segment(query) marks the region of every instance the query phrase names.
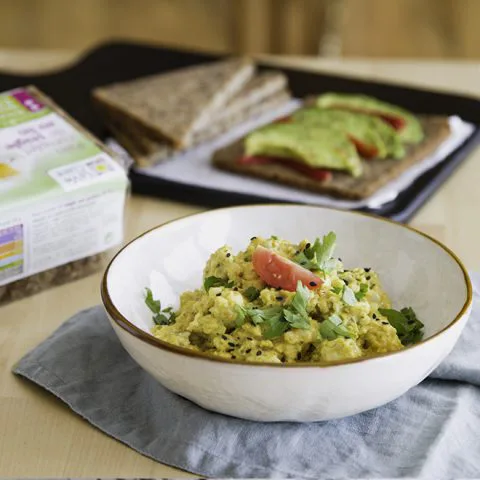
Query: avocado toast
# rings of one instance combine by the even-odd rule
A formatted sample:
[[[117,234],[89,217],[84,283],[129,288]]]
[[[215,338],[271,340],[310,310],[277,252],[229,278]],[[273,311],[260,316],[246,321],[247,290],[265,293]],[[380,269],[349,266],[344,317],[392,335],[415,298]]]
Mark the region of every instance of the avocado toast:
[[[358,200],[365,199],[392,180],[436,150],[450,134],[448,117],[415,115],[400,108],[366,96],[345,96],[337,94],[328,94],[306,101],[305,106],[286,118],[252,132],[243,139],[216,152],[213,158],[214,165],[219,168],[345,199]],[[347,140],[354,148],[350,151],[348,163],[331,141],[324,141],[330,136],[335,137],[344,147]],[[316,161],[312,162],[302,144],[305,133],[300,134],[301,130],[311,132],[308,149],[316,151]],[[297,135],[287,132],[287,125],[296,125]],[[405,137],[405,128],[410,129]],[[336,98],[335,103],[329,101]]]

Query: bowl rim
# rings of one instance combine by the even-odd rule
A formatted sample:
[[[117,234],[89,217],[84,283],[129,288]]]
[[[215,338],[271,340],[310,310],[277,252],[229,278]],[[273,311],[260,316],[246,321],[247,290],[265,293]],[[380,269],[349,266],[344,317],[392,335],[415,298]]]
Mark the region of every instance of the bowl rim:
[[[153,227],[140,234],[128,242],[116,253],[107,266],[101,281],[101,297],[105,310],[114,323],[123,330],[149,345],[178,354],[210,361],[223,363],[256,367],[302,368],[310,367],[330,368],[374,360],[401,354],[412,349],[419,347],[443,334],[459,321],[469,309],[472,303],[472,284],[466,268],[461,260],[451,249],[435,238],[411,226],[377,215],[369,213],[322,206],[294,203],[257,203],[259,204],[241,205],[217,208],[181,216]],[[466,299],[461,309],[450,323],[442,329],[426,339],[397,351],[330,362],[310,362],[288,363],[262,362],[228,359],[204,352],[193,350],[168,343],[144,331],[125,318],[115,306],[108,291],[107,280],[110,269],[117,257],[133,243],[147,234],[181,220],[204,215],[220,211],[242,209],[253,209],[259,207],[304,207],[350,214],[374,219],[389,223],[413,232],[424,237],[440,247],[455,261],[463,273],[466,287]]]

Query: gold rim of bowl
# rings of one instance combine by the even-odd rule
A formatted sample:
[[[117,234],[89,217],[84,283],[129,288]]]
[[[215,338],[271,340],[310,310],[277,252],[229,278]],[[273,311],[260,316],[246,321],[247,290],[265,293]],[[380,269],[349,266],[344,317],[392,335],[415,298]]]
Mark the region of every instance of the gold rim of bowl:
[[[279,204],[264,204],[244,205],[220,208],[190,214],[165,222],[146,231],[136,237],[121,248],[107,265],[101,284],[101,295],[104,306],[111,319],[122,329],[139,339],[153,346],[179,354],[211,361],[256,367],[300,368],[311,367],[329,368],[344,365],[368,361],[400,354],[408,350],[419,347],[441,335],[458,322],[469,308],[472,302],[472,285],[467,271],[463,263],[452,250],[436,239],[410,226],[382,217],[368,213],[344,210],[335,208],[309,205],[277,203]],[[404,228],[422,236],[441,247],[459,266],[464,276],[467,294],[465,302],[461,309],[452,321],[440,331],[420,342],[397,351],[332,362],[309,362],[287,363],[261,362],[228,359],[204,352],[192,350],[184,347],[180,347],[161,340],[139,328],[126,319],[118,310],[113,303],[110,297],[107,286],[107,278],[111,266],[117,257],[135,241],[147,234],[177,221],[218,211],[250,208],[265,207],[276,207],[282,206],[291,207],[303,207],[334,211],[371,218],[396,225],[400,228]]]

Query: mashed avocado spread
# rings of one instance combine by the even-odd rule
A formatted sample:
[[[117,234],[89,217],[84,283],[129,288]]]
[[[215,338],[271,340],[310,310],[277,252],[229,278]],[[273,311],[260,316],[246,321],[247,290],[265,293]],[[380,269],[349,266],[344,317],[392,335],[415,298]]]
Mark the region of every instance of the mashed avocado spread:
[[[292,115],[293,121],[306,125],[315,125],[343,131],[351,137],[375,149],[373,155],[377,158],[384,158],[388,157],[397,158],[402,158],[405,154],[405,147],[400,140],[399,136],[393,127],[379,118],[371,115],[346,111],[347,110],[325,109],[310,107],[300,109]]]
[[[219,357],[241,361],[282,363],[315,362],[325,363],[342,361],[400,350],[405,346],[419,341],[423,334],[423,325],[410,307],[399,311],[392,309],[389,298],[382,288],[377,274],[369,268],[344,269],[341,259],[333,257],[335,234],[332,232],[312,242],[305,240],[296,245],[273,236],[269,238],[253,237],[245,250],[235,254],[229,246],[223,246],[211,255],[204,269],[203,286],[193,291],[186,291],[181,295],[179,308],[176,312],[170,307],[162,308],[161,302],[146,288],[145,303],[152,312],[155,324],[151,334],[164,341],[188,349],[205,352]]]
[[[277,157],[298,160],[311,167],[318,168],[326,168],[336,170],[345,170],[355,177],[362,174],[362,164],[354,146],[343,131],[333,130],[321,125],[297,123],[293,123],[273,123],[250,133],[245,140],[245,151],[248,156],[259,156]]]
[[[390,122],[399,129],[399,135],[402,141],[408,143],[418,143],[422,141],[424,137],[423,129],[419,121],[413,114],[402,108],[366,95],[362,95],[331,93],[327,93],[318,97],[316,101],[317,108],[333,108],[361,112],[372,115],[377,115],[381,118]]]

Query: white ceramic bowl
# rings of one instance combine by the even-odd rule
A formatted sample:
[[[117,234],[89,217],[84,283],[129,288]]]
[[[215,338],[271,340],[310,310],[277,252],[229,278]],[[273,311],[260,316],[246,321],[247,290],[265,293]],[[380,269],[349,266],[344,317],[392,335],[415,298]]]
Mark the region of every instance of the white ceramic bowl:
[[[292,205],[257,205],[215,210],[183,218],[152,229],[131,242],[120,251],[107,268],[102,285],[102,298],[111,323],[122,344],[134,360],[167,388],[207,409],[233,416],[260,421],[318,421],[347,416],[380,406],[398,397],[423,380],[448,354],[456,342],[470,314],[472,293],[469,277],[461,262],[449,249],[433,239],[408,227],[386,220],[362,214],[316,207]],[[398,352],[331,365],[305,364],[260,364],[221,359],[170,345],[150,335],[151,316],[144,303],[144,288],[149,285],[165,304],[176,303],[180,292],[201,286],[202,269],[211,252],[226,243],[236,251],[244,248],[251,237],[276,235],[294,242],[322,235],[331,230],[337,233],[337,253],[347,267],[371,267],[377,271],[395,307],[412,306],[425,325],[425,337],[422,342]]]

